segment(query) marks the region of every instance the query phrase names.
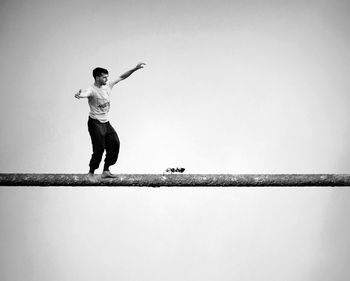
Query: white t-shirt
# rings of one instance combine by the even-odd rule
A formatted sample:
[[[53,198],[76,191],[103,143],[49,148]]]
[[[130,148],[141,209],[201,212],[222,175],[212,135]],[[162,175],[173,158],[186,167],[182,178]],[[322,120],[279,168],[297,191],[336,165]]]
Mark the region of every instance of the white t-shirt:
[[[102,86],[99,88],[94,85],[85,90],[83,94],[88,97],[88,101],[90,109],[89,116],[94,119],[96,119],[103,123],[105,123],[109,121],[108,117],[108,113],[110,108],[110,100],[111,90],[112,90],[109,84],[107,82],[107,85]]]

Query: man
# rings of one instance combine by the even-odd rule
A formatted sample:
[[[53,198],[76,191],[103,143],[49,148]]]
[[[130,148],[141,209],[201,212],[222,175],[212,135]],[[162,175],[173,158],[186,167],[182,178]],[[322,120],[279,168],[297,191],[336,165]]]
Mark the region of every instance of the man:
[[[88,123],[88,129],[91,139],[93,149],[93,153],[89,164],[90,168],[88,175],[93,177],[95,170],[99,167],[104,151],[106,151],[106,154],[103,171],[101,178],[112,178],[117,177],[109,171],[109,167],[114,164],[115,164],[118,158],[120,143],[118,136],[116,132],[109,122],[108,115],[110,107],[110,97],[112,88],[121,81],[127,78],[136,71],[144,67],[145,63],[139,63],[136,67],[123,74],[117,79],[113,81],[108,82],[108,71],[103,68],[95,68],[93,71],[93,76],[95,81],[93,85],[84,91],[80,90],[75,94],[75,98],[79,99],[82,98],[88,98],[88,101],[90,108]]]

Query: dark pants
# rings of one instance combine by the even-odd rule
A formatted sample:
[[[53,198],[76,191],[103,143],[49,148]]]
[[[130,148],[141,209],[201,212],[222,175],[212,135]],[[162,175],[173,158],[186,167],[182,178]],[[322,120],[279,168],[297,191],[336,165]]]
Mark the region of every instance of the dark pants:
[[[91,137],[93,152],[89,165],[91,170],[95,170],[98,168],[103,156],[104,150],[106,150],[106,154],[105,161],[104,170],[108,170],[109,166],[115,164],[118,158],[120,146],[120,142],[118,136],[116,132],[109,122],[103,123],[90,117],[89,116],[88,125],[88,129]]]

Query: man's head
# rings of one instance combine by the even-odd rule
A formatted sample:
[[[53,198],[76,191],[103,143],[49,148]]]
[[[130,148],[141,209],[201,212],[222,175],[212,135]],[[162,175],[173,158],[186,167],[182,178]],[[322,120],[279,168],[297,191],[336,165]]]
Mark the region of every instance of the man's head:
[[[96,83],[99,85],[106,85],[108,77],[108,70],[103,68],[98,67],[93,70],[93,76],[95,80],[95,84]]]

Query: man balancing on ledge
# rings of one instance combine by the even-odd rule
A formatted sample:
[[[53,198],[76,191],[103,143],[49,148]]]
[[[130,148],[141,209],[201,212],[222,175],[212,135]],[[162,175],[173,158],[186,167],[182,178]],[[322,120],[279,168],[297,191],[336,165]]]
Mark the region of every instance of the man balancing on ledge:
[[[134,72],[144,67],[145,63],[139,63],[136,67],[128,71],[115,80],[111,81],[108,81],[108,71],[103,68],[95,68],[93,71],[93,76],[95,80],[94,84],[82,92],[81,88],[75,95],[76,99],[84,98],[88,98],[90,109],[88,123],[88,130],[92,141],[93,153],[89,164],[90,168],[88,175],[93,176],[96,169],[98,168],[103,156],[104,150],[106,150],[106,154],[103,171],[101,178],[112,178],[117,177],[109,171],[109,167],[117,162],[120,146],[120,142],[116,132],[109,122],[108,115],[110,107],[110,97],[112,88],[121,81],[129,77]]]

